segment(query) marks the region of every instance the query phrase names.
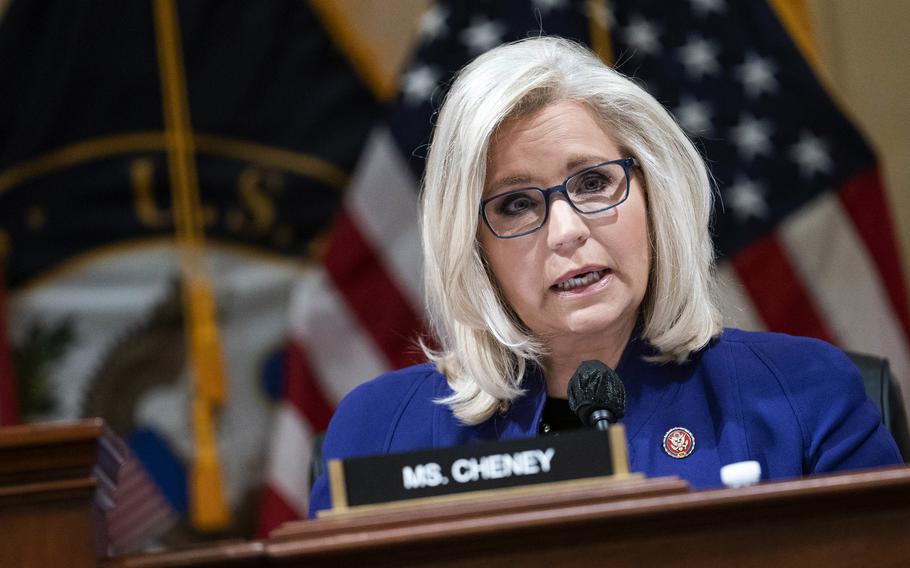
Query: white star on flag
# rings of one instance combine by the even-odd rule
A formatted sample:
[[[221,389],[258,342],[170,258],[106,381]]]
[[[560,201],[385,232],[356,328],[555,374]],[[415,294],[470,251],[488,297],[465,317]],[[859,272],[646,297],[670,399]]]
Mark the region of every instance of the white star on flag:
[[[763,187],[754,181],[744,177],[738,177],[736,182],[730,186],[726,192],[731,208],[738,219],[742,221],[752,217],[760,219],[767,217],[769,212],[769,208],[765,198],[765,191]]]
[[[680,123],[686,131],[692,134],[703,134],[708,132],[712,129],[711,116],[712,111],[709,106],[705,103],[688,95],[683,95],[679,106],[675,109],[675,113]]]
[[[791,149],[790,156],[798,164],[801,175],[805,178],[810,178],[818,173],[826,173],[830,171],[833,165],[828,150],[829,146],[827,142],[809,132],[804,130],[801,135],[799,141]]]
[[[764,58],[754,53],[750,53],[746,55],[744,63],[736,68],[736,75],[743,84],[745,91],[749,97],[756,98],[765,93],[773,93],[777,91],[778,85],[775,75],[777,68],[775,64],[768,58]]]
[[[630,19],[630,23],[623,31],[624,37],[627,43],[638,52],[645,55],[654,55],[658,50],[660,46],[658,39],[658,31],[655,25],[640,17],[636,16]]]
[[[750,115],[743,115],[737,125],[733,127],[731,131],[734,142],[745,160],[750,160],[759,155],[770,155],[771,149],[771,142],[770,138],[772,130],[771,124],[766,120],[757,119]]]
[[[698,80],[707,74],[715,74],[721,69],[717,59],[719,50],[715,42],[709,41],[697,36],[690,36],[686,44],[680,48],[680,58],[686,69],[686,73]]]
[[[474,18],[470,26],[463,30],[459,37],[464,45],[468,48],[472,55],[478,55],[495,47],[502,43],[504,34],[507,30],[502,24],[482,18]]]
[[[704,16],[713,12],[720,14],[726,9],[723,0],[690,0],[693,10],[700,16]]]
[[[404,74],[401,79],[401,88],[405,101],[409,104],[414,105],[419,104],[429,99],[437,85],[441,75],[438,70],[428,65],[423,65],[415,66]]]
[[[426,40],[432,40],[443,36],[448,31],[446,20],[449,16],[448,11],[438,4],[434,4],[421,16],[419,24],[419,34]]]
[[[540,11],[544,15],[549,14],[554,9],[563,9],[566,5],[566,0],[532,0],[533,7]]]

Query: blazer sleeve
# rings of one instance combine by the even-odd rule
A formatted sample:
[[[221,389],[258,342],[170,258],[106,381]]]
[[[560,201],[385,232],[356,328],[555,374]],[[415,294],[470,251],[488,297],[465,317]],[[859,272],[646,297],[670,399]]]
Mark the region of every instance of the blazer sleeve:
[[[359,386],[346,395],[338,406],[330,422],[322,447],[322,459],[326,462],[331,459],[343,459],[388,453],[392,438],[401,415],[417,389],[425,380],[429,373],[417,371],[417,367],[386,374]],[[323,473],[314,483],[309,500],[309,517],[313,518],[317,511],[332,508],[327,475]],[[323,472],[328,472],[327,468],[323,466]]]
[[[334,413],[323,441],[320,458],[326,463],[329,459],[346,458],[381,453],[381,439],[385,433],[384,425],[376,423],[379,416],[371,407],[370,400],[376,389],[370,382],[357,387],[344,397]],[[312,519],[317,511],[332,508],[328,482],[327,469],[324,464],[321,475],[316,479],[311,490],[308,515]]]
[[[801,338],[794,341],[770,344],[762,351],[767,363],[779,380],[799,423],[803,442],[803,472],[807,474],[865,468],[904,463],[893,438],[884,425],[876,407],[866,394],[859,371],[842,351],[822,341]]]

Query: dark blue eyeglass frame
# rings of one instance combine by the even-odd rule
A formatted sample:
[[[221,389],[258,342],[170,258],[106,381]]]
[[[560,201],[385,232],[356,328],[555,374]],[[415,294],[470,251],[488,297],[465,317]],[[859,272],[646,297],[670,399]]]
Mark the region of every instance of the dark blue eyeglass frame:
[[[545,189],[530,187],[511,190],[491,197],[481,202],[479,212],[489,230],[498,238],[507,239],[521,237],[536,232],[548,222],[550,209],[550,197],[554,194],[562,194],[574,211],[582,215],[588,216],[601,213],[614,208],[623,203],[628,198],[630,191],[630,170],[637,165],[636,159],[630,157],[621,159],[605,161],[584,169],[569,176],[561,184]],[[526,231],[512,235],[501,235],[495,230],[487,217],[486,210],[487,204],[504,196],[536,189],[544,195],[545,213],[540,225]],[[567,185],[571,180],[592,170],[611,164],[617,164],[623,167],[626,185],[623,197],[616,203],[595,211],[581,211],[572,200],[567,190]]]

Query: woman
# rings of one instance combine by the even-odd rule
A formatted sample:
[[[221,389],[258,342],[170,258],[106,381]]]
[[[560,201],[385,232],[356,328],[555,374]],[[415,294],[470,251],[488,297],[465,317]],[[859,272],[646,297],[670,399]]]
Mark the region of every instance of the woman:
[[[440,112],[429,154],[422,197],[422,229],[428,309],[440,349],[426,351],[431,362],[385,375],[354,390],[339,406],[324,443],[325,458],[381,454],[486,440],[524,437],[580,425],[565,404],[567,382],[581,361],[595,358],[616,369],[627,389],[625,423],[632,470],[652,475],[678,475],[698,487],[717,486],[722,465],[752,459],[760,462],[765,479],[902,462],[898,450],[864,391],[857,371],[842,352],[820,341],[773,334],[723,330],[714,292],[714,255],[708,228],[712,204],[711,187],[703,160],[668,112],[648,94],[576,44],[556,38],[536,38],[497,48],[477,58],[458,75]],[[311,512],[331,506],[324,476],[313,486]]]

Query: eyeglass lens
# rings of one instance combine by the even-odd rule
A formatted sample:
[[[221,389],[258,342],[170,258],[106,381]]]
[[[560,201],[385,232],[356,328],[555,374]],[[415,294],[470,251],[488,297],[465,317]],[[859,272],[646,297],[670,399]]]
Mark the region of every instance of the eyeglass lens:
[[[608,163],[585,170],[569,178],[564,185],[567,197],[576,210],[585,213],[594,213],[611,208],[622,202],[625,198],[628,187],[625,169],[621,163]],[[548,206],[545,190],[534,188],[530,188],[505,193],[492,199],[485,205],[484,214],[488,223],[495,233],[500,236],[512,236],[532,231],[542,226],[546,219]]]

